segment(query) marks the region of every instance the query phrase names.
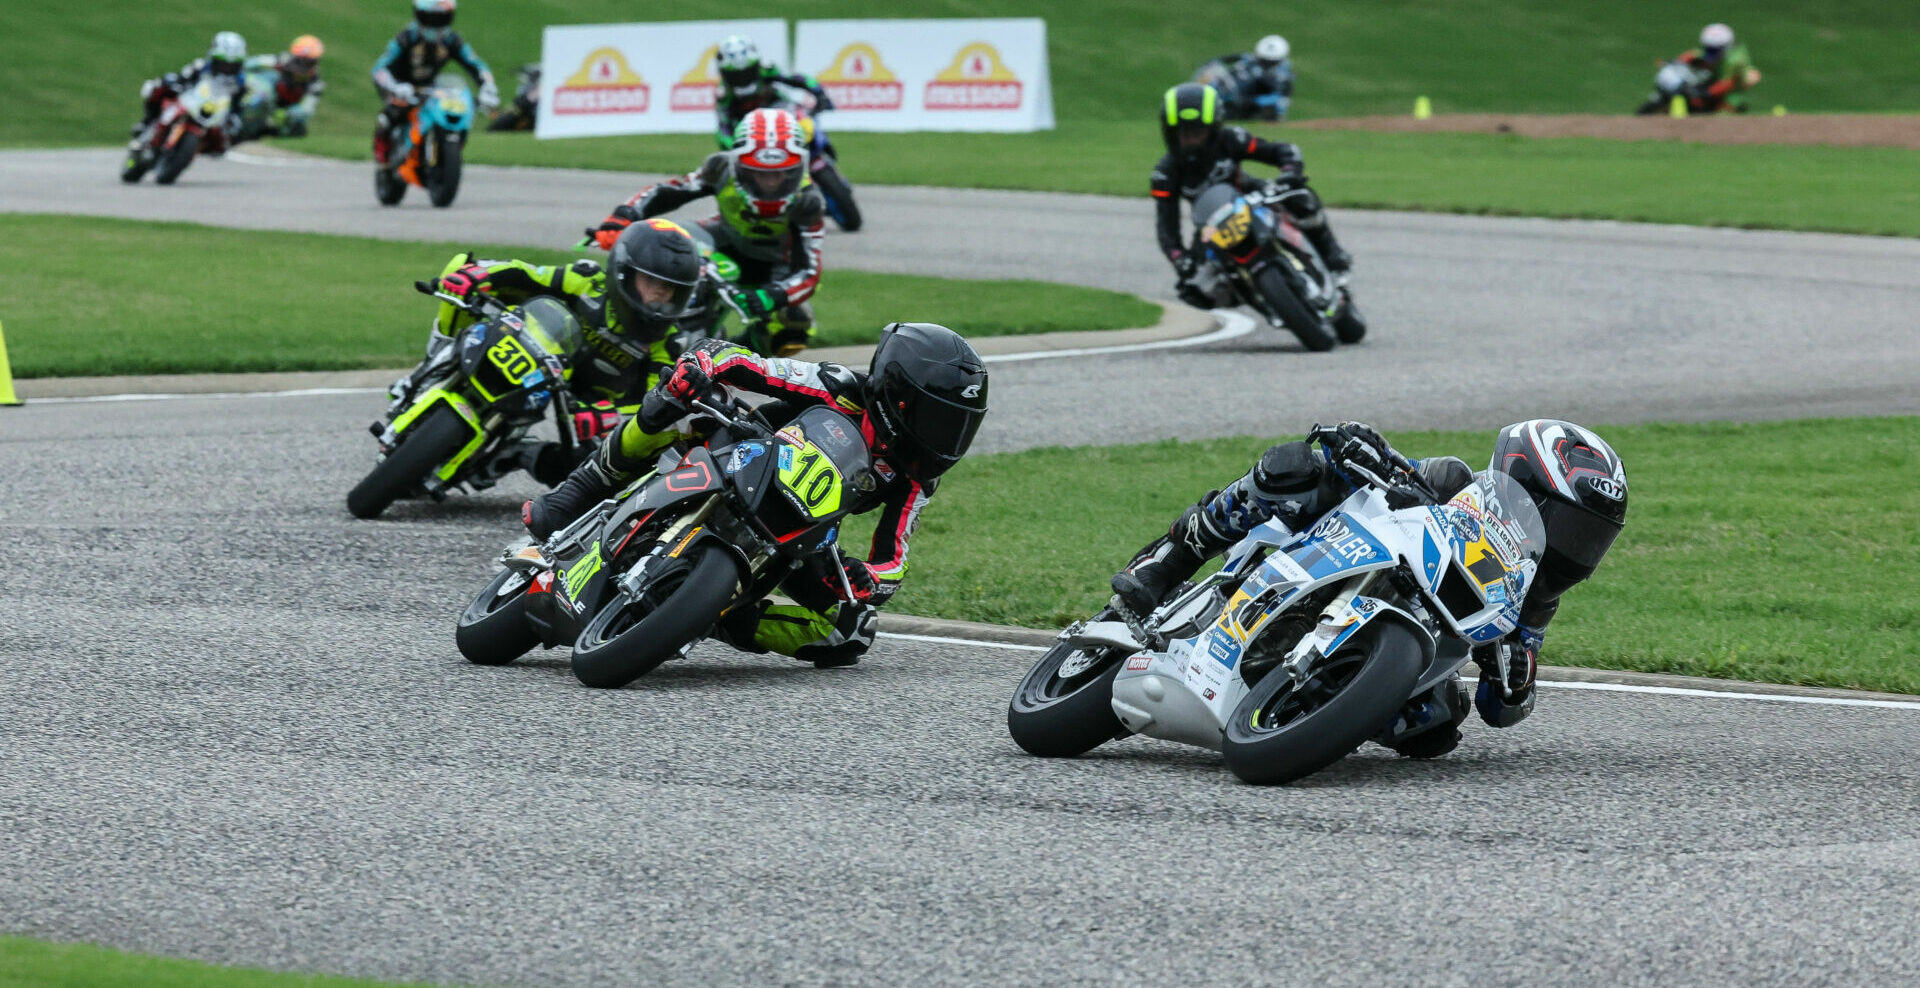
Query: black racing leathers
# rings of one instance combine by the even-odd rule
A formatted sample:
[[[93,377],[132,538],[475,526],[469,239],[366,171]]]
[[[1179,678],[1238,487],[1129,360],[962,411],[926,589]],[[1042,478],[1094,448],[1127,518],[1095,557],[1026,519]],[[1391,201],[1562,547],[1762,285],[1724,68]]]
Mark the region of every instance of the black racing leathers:
[[[1351,261],[1335,241],[1319,196],[1306,186],[1303,157],[1297,146],[1289,142],[1268,140],[1253,135],[1240,126],[1222,126],[1211,141],[1196,151],[1166,154],[1156,165],[1149,185],[1156,204],[1156,235],[1163,253],[1174,263],[1189,248],[1181,224],[1181,201],[1192,202],[1205,188],[1226,182],[1244,193],[1268,184],[1240,167],[1245,160],[1271,165],[1280,170],[1280,179],[1299,185],[1303,194],[1285,197],[1281,202],[1297,226],[1310,239],[1331,268],[1344,271]]]

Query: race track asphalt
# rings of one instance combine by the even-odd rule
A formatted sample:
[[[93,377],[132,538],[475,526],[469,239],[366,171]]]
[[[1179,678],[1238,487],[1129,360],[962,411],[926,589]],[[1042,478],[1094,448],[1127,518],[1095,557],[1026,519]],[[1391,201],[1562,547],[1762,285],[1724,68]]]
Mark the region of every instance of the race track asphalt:
[[[28,404],[0,417],[0,910],[6,931],[231,963],[459,983],[546,985],[770,983],[1913,984],[1920,974],[1920,791],[1911,753],[1920,710],[1547,689],[1536,718],[1508,733],[1470,723],[1460,752],[1418,764],[1372,749],[1286,790],[1240,786],[1208,752],[1131,739],[1070,763],[1026,758],[1005,737],[1003,706],[1033,652],[888,638],[857,668],[829,671],[707,647],[619,692],[578,687],[556,653],[500,670],[466,666],[451,645],[453,613],[486,577],[527,485],[355,522],[341,497],[370,464],[374,395]],[[1299,428],[1339,386],[1386,425],[1498,425],[1524,398],[1474,354],[1566,371],[1565,400],[1605,421],[1912,409],[1913,349],[1898,330],[1920,287],[1907,241],[1351,213],[1339,217],[1362,262],[1379,336],[1350,351],[1310,357],[1268,335],[1213,349],[995,366],[995,448]],[[213,188],[253,196],[270,168],[200,162],[175,190],[120,190],[98,152],[84,152],[105,181],[34,208],[110,212],[122,193],[170,206]],[[1009,195],[1008,224],[1058,200],[1086,223],[1147,234],[1114,200]],[[448,213],[396,212],[423,227],[473,221],[508,172],[475,169],[474,195]],[[1284,406],[1226,419],[1216,396],[1285,374]],[[872,189],[876,252],[906,256],[889,210],[923,191]],[[0,155],[0,209],[20,209],[21,161],[41,153]],[[942,274],[992,273],[1008,252],[977,243]],[[1040,258],[1040,222],[1000,241]],[[1120,243],[1111,266],[1165,280]],[[300,209],[324,218],[325,185],[311,185]],[[829,242],[850,264],[867,233]],[[1552,355],[1585,329],[1584,360]],[[1844,324],[1795,322],[1814,311],[1840,311]],[[1439,381],[1415,372],[1450,353]]]

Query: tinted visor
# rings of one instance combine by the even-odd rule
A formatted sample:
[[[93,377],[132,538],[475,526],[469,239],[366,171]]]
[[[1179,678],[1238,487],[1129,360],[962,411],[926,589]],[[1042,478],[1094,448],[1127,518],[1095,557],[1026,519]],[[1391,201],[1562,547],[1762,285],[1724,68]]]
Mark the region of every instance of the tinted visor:
[[[315,59],[295,56],[286,62],[286,70],[290,77],[303,82],[311,81],[317,72],[318,63]]]
[[[1183,122],[1176,128],[1177,142],[1182,149],[1189,150],[1198,149],[1206,143],[1212,132],[1212,128],[1208,125],[1196,122]]]
[[[239,59],[227,59],[213,56],[209,61],[209,69],[216,74],[230,76],[238,75],[242,69],[243,61]]]
[[[415,15],[416,22],[422,27],[433,28],[447,28],[453,23],[454,13],[453,9],[429,11],[416,10]]]
[[[736,176],[742,188],[751,198],[764,201],[774,201],[783,200],[795,194],[799,189],[803,176],[803,169],[798,163],[787,168],[777,169],[765,169],[741,166],[736,169]]]
[[[722,79],[728,87],[736,89],[745,87],[759,80],[760,72],[758,66],[741,68],[722,68],[719,73]]]
[[[1621,531],[1621,526],[1572,503],[1551,497],[1541,507],[1541,515],[1545,525],[1547,542],[1550,549],[1591,572],[1597,566]]]
[[[899,418],[905,441],[897,452],[910,476],[924,482],[940,475],[955,464],[969,448],[984,418],[984,410],[950,402],[915,388],[916,395],[907,399],[907,408],[890,410]]]

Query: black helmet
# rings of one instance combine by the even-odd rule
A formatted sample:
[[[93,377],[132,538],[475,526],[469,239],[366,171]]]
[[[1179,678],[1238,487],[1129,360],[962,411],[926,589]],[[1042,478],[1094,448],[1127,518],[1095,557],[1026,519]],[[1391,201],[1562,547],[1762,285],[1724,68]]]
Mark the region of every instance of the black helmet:
[[[884,328],[869,369],[868,406],[878,451],[914,481],[926,485],[952,467],[965,454],[986,413],[988,376],[983,361],[962,337],[946,327],[927,323],[893,323]]]
[[[1171,88],[1165,92],[1160,118],[1163,141],[1168,152],[1177,156],[1192,155],[1197,149],[1182,149],[1178,136],[1179,130],[1199,127],[1205,130],[1206,140],[1202,147],[1212,144],[1220,129],[1223,109],[1217,91],[1211,86],[1200,83],[1188,82]]]
[[[613,327],[624,338],[648,344],[661,340],[683,314],[701,274],[701,261],[697,246],[688,232],[677,224],[662,218],[636,222],[627,227],[613,245],[607,266],[607,301],[617,327]],[[642,295],[642,277],[654,282],[656,298],[650,301]]]
[[[1489,468],[1509,474],[1528,491],[1540,511],[1547,535],[1547,550],[1540,569],[1540,586],[1554,597],[1591,575],[1622,529],[1626,513],[1628,492],[1623,463],[1606,442],[1590,430],[1566,421],[1536,418],[1501,429]]]

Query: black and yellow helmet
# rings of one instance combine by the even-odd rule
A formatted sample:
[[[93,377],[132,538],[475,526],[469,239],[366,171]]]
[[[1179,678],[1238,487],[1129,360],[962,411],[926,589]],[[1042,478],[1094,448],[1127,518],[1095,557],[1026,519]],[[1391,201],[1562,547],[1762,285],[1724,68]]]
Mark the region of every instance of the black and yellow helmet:
[[[1163,96],[1160,120],[1164,144],[1170,153],[1181,154],[1178,132],[1184,127],[1203,127],[1209,144],[1221,127],[1222,109],[1219,95],[1213,87],[1204,84],[1190,82],[1171,87]]]

